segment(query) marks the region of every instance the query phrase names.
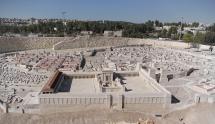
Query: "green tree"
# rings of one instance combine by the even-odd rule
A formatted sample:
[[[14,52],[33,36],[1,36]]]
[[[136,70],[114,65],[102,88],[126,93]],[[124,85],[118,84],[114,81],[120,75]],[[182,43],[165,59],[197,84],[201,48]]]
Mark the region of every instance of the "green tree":
[[[214,24],[208,27],[207,30],[211,32],[215,32],[215,22]]]
[[[157,19],[155,22],[156,27],[157,26],[158,27],[163,27],[163,23],[158,21]]]
[[[149,32],[149,33],[154,31],[154,21],[148,20],[150,21],[145,22],[147,32]]]
[[[199,44],[204,42],[205,40],[205,34],[198,32],[197,33],[194,37],[194,41],[192,41]]]
[[[167,37],[175,40],[179,39],[178,38],[177,31],[177,27],[176,26],[173,26],[168,30]]]
[[[204,43],[206,44],[215,45],[215,32],[208,32],[205,34],[205,38]]]
[[[183,35],[183,40],[188,43],[194,42],[193,41],[193,35],[189,33]]]
[[[197,22],[193,22],[192,25],[192,27],[198,27],[199,25],[199,23]]]
[[[164,28],[161,32],[161,37],[166,38],[167,36],[168,31],[165,29]]]

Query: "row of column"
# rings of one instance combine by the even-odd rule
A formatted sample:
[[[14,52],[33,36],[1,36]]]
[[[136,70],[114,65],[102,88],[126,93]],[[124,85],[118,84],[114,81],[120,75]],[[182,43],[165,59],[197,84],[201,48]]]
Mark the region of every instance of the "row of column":
[[[156,103],[160,104],[165,103],[165,98],[159,97],[132,97],[134,98],[130,97],[125,97],[125,104],[141,104],[145,103],[148,104],[155,103],[156,105]]]
[[[58,105],[61,104],[66,105],[70,104],[77,105],[83,105],[98,104],[102,104],[107,105],[107,107],[117,106],[119,108],[124,108],[122,107],[126,104],[171,104],[171,96],[161,97],[136,97],[120,95],[115,96],[111,95],[107,95],[106,97],[101,97],[95,98],[91,97],[85,98],[49,98],[45,97],[47,98],[40,97],[40,104],[49,104],[53,105],[54,104]]]
[[[40,103],[43,104],[107,104],[108,102],[108,98],[40,98]]]

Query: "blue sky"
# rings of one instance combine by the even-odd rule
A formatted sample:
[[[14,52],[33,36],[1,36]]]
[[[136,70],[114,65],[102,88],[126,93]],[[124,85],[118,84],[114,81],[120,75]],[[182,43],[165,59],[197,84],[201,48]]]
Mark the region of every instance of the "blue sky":
[[[0,0],[0,17],[8,17],[29,18],[33,17],[40,18],[62,18],[62,11],[68,12],[65,14],[67,18],[73,19],[94,20],[118,20],[135,22],[139,23],[150,19],[153,20],[157,19],[165,22],[180,21],[181,17],[184,17],[184,21],[189,22],[197,21],[205,23],[215,23],[215,0]]]

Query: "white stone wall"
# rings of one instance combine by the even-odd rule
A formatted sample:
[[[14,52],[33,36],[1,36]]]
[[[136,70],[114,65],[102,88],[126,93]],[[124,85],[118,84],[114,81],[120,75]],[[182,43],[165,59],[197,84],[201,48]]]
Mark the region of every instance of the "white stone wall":
[[[144,78],[144,82],[145,80],[147,84],[148,83],[154,88],[158,91],[159,91],[167,95],[171,95],[172,94],[163,87],[154,80],[156,79],[151,78],[149,74],[150,73],[147,73],[144,69],[140,68],[139,75]]]
[[[158,94],[151,94],[151,95],[150,97],[150,93],[149,96],[143,95],[135,95],[129,96],[131,95],[125,95],[124,98],[124,104],[166,104],[166,97]]]
[[[151,45],[155,47],[161,47],[176,48],[182,48],[180,49],[188,48],[191,46],[187,43],[175,41],[165,41],[154,39],[140,39],[136,38],[135,40],[133,37],[133,39],[129,41],[128,45],[138,44],[140,45],[142,44]]]
[[[56,105],[54,104],[61,105],[83,105],[98,104],[102,104],[107,105],[108,108],[110,105],[110,99],[109,95],[79,95],[65,94],[67,95],[61,94],[41,94],[39,98],[40,102],[40,104],[45,104]]]
[[[211,95],[201,94],[195,94],[195,103],[215,103],[215,95]]]
[[[128,106],[132,107],[132,105],[135,106],[139,105],[141,106],[148,105],[152,104],[161,106],[162,108],[162,105],[167,105],[171,104],[171,93],[164,88],[159,84],[152,78],[148,75],[150,74],[141,68],[138,74],[138,72],[134,72],[130,73],[126,72],[122,73],[122,75],[131,76],[141,76],[148,85],[151,85],[156,91],[155,93],[141,94],[129,94],[125,93],[117,94],[103,94],[105,93],[97,94],[79,94],[77,95],[69,93],[65,93],[47,94],[40,94],[39,99],[41,105],[50,106],[48,105],[54,106],[58,106],[63,105],[61,106],[82,107],[91,106],[92,108],[103,107],[107,108],[116,107],[119,109],[121,108],[125,108]]]
[[[171,93],[162,86],[155,81],[155,79],[151,78],[147,72],[141,68],[140,67],[139,75],[143,77],[145,82],[150,84],[152,87],[158,91],[158,93],[155,93],[140,95],[143,96],[143,100],[141,101],[145,101],[144,102],[148,100],[148,97],[151,98],[152,103],[161,103],[167,105],[171,104]]]

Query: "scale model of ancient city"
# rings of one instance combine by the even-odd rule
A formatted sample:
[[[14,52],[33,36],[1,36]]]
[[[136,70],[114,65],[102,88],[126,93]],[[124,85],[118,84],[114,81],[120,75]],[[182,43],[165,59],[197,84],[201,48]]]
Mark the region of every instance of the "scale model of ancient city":
[[[72,38],[5,38],[1,37],[1,45],[4,42],[9,43],[3,45],[9,47],[1,47],[1,52],[10,51],[14,51],[0,54],[0,74],[1,108],[6,112],[15,112],[32,113],[32,112],[61,109],[90,109],[97,108],[124,110],[135,110],[157,108],[157,111],[164,109],[173,109],[187,105],[191,105],[204,102],[214,103],[215,99],[215,87],[214,80],[215,69],[214,57],[210,56],[210,51],[198,51],[195,49],[185,49],[190,46],[185,43],[151,40],[116,37],[94,36],[80,36]],[[38,47],[43,47],[46,45],[53,49],[35,49]],[[23,49],[34,49],[32,50],[25,50]]]
[[[106,31],[101,35],[92,35],[92,31],[83,31],[80,35],[67,37],[36,37],[31,36],[27,37],[17,36],[14,37],[2,36],[0,38],[0,107],[3,113],[27,113],[32,114],[36,113],[57,112],[75,112],[85,110],[99,110],[129,112],[137,112],[150,113],[156,117],[161,117],[167,113],[187,108],[201,104],[213,104],[215,101],[215,60],[213,46],[199,44],[198,48],[193,46],[189,43],[178,41],[168,41],[168,39],[153,39],[131,38],[122,37],[122,31]],[[183,122],[183,117],[178,120]]]

